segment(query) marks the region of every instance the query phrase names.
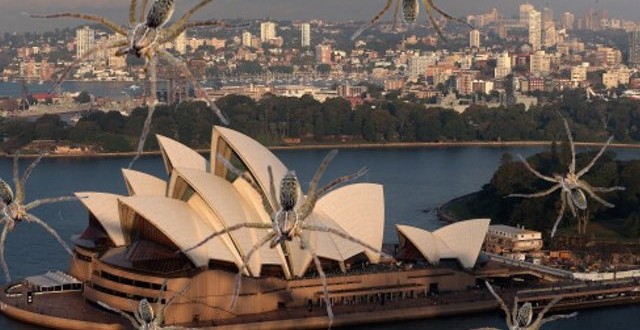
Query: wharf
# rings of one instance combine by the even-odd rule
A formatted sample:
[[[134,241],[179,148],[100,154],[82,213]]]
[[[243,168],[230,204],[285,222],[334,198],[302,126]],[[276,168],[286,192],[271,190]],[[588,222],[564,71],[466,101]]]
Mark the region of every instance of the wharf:
[[[486,289],[480,286],[465,291],[444,293],[435,296],[383,299],[374,303],[362,304],[350,304],[346,301],[337,303],[333,308],[335,315],[333,326],[346,326],[358,324],[390,322],[447,316],[470,314],[497,310],[498,305]],[[40,294],[34,296],[33,303],[27,303],[26,291],[17,289],[15,284],[4,288],[0,294],[0,310],[8,316],[26,323],[58,329],[93,329],[118,330],[131,328],[125,320],[86,301],[80,292]],[[567,281],[538,287],[498,290],[499,294],[509,303],[516,294],[521,302],[531,301],[536,308],[542,308],[552,298],[559,296],[565,298],[552,310],[557,311],[572,311],[581,309],[640,303],[640,282],[632,280],[596,283]],[[329,325],[324,308],[288,308],[272,312],[219,320],[214,323],[195,323],[187,326],[205,329],[275,329],[325,328]]]

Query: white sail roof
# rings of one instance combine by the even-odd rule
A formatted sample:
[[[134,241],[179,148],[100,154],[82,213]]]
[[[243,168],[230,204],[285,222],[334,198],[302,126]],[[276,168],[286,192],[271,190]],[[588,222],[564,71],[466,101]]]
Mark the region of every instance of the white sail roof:
[[[123,196],[114,194],[95,192],[78,192],[74,194],[100,223],[107,233],[109,237],[116,246],[125,246],[125,241],[120,223],[120,219],[118,209],[118,198],[123,197]]]
[[[149,174],[128,169],[122,169],[123,174],[129,195],[132,196],[165,196],[166,194],[167,182]]]
[[[464,268],[472,268],[475,264],[487,232],[489,227],[490,219],[476,219],[470,220],[462,221],[449,225],[432,232],[410,226],[402,225],[396,225],[397,230],[401,240],[405,239],[412,243],[428,261],[433,264],[438,264],[441,259],[457,259]]]
[[[183,167],[199,169],[207,172],[209,163],[205,158],[194,150],[176,141],[161,135],[156,135],[164,162],[167,174],[171,173],[174,167]]]

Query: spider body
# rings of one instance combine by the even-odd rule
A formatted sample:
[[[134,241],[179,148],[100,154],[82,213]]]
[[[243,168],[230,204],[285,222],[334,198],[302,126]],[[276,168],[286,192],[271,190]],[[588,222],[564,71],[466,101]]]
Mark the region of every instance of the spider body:
[[[544,319],[544,315],[550,311],[552,307],[556,305],[562,298],[555,298],[545,306],[535,319],[534,318],[533,305],[529,302],[525,303],[519,306],[519,301],[517,295],[514,299],[512,310],[508,309],[503,299],[496,293],[494,289],[489,283],[485,281],[486,286],[494,297],[505,314],[506,325],[509,330],[539,330],[544,324],[562,319],[573,318],[578,314],[576,313],[561,315],[555,315]],[[482,328],[488,330],[498,330],[494,328]]]
[[[145,23],[149,28],[158,29],[163,27],[169,20],[172,16],[175,10],[175,0],[156,0],[152,5],[148,13]]]
[[[567,173],[563,176],[555,173],[552,177],[546,176],[537,171],[521,156],[519,156],[522,162],[529,171],[537,177],[543,180],[555,184],[546,191],[532,194],[511,194],[506,197],[513,197],[534,198],[546,196],[560,189],[561,203],[561,207],[551,232],[551,238],[555,235],[557,227],[563,216],[567,205],[574,217],[578,217],[578,211],[585,211],[588,207],[588,202],[585,192],[594,199],[606,207],[613,208],[613,204],[609,203],[597,195],[596,192],[609,192],[619,190],[625,190],[625,188],[620,186],[606,188],[598,187],[593,187],[581,178],[585,174],[594,166],[597,160],[601,157],[613,138],[611,136],[598,153],[587,166],[576,173],[576,162],[575,147],[570,128],[567,121],[563,118],[565,128],[568,138],[571,150],[571,161]],[[586,229],[586,220],[579,220],[579,232],[583,234]]]
[[[119,309],[110,306],[103,302],[98,301],[98,304],[104,308],[119,314],[128,320],[133,325],[136,330],[171,330],[186,329],[178,326],[163,326],[164,322],[165,314],[166,309],[174,302],[176,298],[180,296],[188,289],[189,285],[186,285],[164,304],[161,302],[167,287],[167,281],[166,279],[161,288],[157,303],[158,312],[156,313],[151,303],[145,298],[141,299],[138,303],[137,309],[133,313],[133,317]]]
[[[308,191],[302,202],[298,205],[300,185],[295,173],[290,171],[284,175],[280,182],[280,195],[277,197],[271,166],[267,167],[270,179],[270,196],[277,209],[274,210],[268,197],[250,175],[237,169],[226,159],[220,155],[216,157],[226,168],[248,182],[261,197],[264,206],[271,219],[271,223],[242,223],[211,234],[201,242],[183,252],[187,252],[199,247],[214,238],[242,228],[264,229],[268,231],[267,235],[259,242],[254,245],[243,257],[241,266],[237,274],[232,303],[232,309],[235,304],[239,295],[241,279],[252,256],[263,246],[270,242],[270,247],[274,248],[284,243],[295,239],[299,241],[301,249],[307,249],[310,253],[317,270],[322,280],[324,293],[323,297],[331,324],[333,316],[326,277],[319,258],[307,238],[303,235],[303,231],[311,231],[329,233],[362,246],[380,255],[386,255],[378,249],[338,229],[315,225],[308,225],[304,222],[311,214],[319,198],[340,184],[353,180],[363,175],[368,171],[366,167],[353,174],[335,179],[321,189],[317,189],[319,181],[331,161],[337,155],[337,150],[332,150],[324,159],[310,182]]]
[[[128,36],[129,42],[127,47],[119,49],[116,53],[117,56],[123,56],[130,54],[140,58],[147,58],[151,55],[152,48],[157,42],[160,33],[158,31],[166,24],[173,14],[175,10],[175,4],[174,0],[156,0],[152,5],[148,13],[145,21],[137,24]]]
[[[408,24],[412,24],[416,22],[420,9],[419,0],[387,0],[385,5],[381,11],[369,22],[360,28],[352,35],[351,39],[354,40],[364,32],[364,31],[372,26],[382,18],[386,12],[390,11],[392,4],[396,1],[393,18],[394,22],[394,29],[396,28],[399,15],[400,6],[402,6],[402,13],[401,17],[404,22]],[[444,11],[434,4],[432,0],[421,0],[424,8],[428,16],[429,21],[441,38],[446,40],[441,28],[433,15],[434,10],[436,12],[446,19],[459,22],[471,27],[471,25],[462,19],[454,17]]]
[[[19,153],[16,152],[13,163],[13,179],[15,187],[15,195],[10,185],[0,178],[0,196],[2,200],[0,219],[0,223],[4,223],[0,236],[0,263],[3,269],[7,281],[11,280],[10,273],[4,257],[4,244],[9,233],[13,231],[16,225],[23,222],[37,224],[41,226],[58,241],[63,248],[72,256],[71,250],[55,230],[46,223],[31,213],[29,211],[42,205],[47,204],[70,201],[77,201],[78,197],[63,197],[39,199],[25,204],[25,185],[32,171],[41,160],[44,154],[39,155],[39,157],[27,167],[21,178],[19,175]]]
[[[419,12],[419,7],[418,0],[402,0],[403,19],[407,23],[414,23],[417,19]]]

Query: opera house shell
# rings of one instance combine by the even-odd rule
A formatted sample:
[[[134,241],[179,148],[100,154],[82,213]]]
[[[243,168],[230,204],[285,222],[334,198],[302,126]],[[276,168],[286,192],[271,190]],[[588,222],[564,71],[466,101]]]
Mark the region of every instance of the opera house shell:
[[[270,224],[261,196],[247,181],[228,171],[217,158],[221,156],[252,177],[262,191],[268,191],[270,183],[267,167],[273,168],[274,182],[278,182],[289,170],[274,154],[253,139],[228,128],[213,127],[210,159],[167,137],[157,136],[168,180],[131,170],[122,170],[128,196],[96,192],[78,192],[78,196],[88,211],[89,219],[87,228],[74,238],[75,248],[69,273],[84,284],[83,297],[90,302],[102,302],[125,311],[132,311],[139,300],[146,297],[152,303],[157,302],[162,283],[168,278],[167,298],[188,285],[188,289],[166,310],[166,324],[184,324],[202,326],[249,322],[252,316],[289,309],[314,309],[322,321],[314,325],[299,323],[300,327],[323,325],[322,285],[308,249],[302,249],[295,240],[271,249],[268,244],[254,254],[247,266],[236,306],[231,308],[235,275],[241,267],[243,256],[269,232],[264,229],[244,228],[212,239],[200,247],[187,251],[210,234],[244,222],[260,222]],[[336,304],[366,303],[376,296],[403,297],[425,294],[429,291],[454,291],[475,284],[475,277],[465,270],[474,266],[490,221],[484,219],[461,222],[432,233],[408,226],[397,226],[400,245],[386,246],[384,250],[395,257],[381,257],[361,246],[330,233],[303,232],[320,258],[328,279],[331,300]],[[371,183],[354,183],[333,190],[320,199],[306,222],[334,228],[357,238],[374,247],[382,248],[385,213],[383,186]],[[456,260],[457,267],[443,266],[440,260]],[[277,202],[266,197],[274,210]],[[336,320],[341,320],[338,310]]]

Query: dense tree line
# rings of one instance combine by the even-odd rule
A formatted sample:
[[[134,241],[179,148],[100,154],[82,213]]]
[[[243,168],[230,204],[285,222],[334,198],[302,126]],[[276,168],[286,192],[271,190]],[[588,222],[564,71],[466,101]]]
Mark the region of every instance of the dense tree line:
[[[507,194],[522,193],[526,194],[543,191],[550,188],[551,184],[536,177],[528,171],[522,163],[509,154],[504,154],[500,166],[488,184],[479,192],[465,202],[467,211],[475,216],[490,217],[494,222],[512,225],[523,225],[549,234],[560,208],[560,193],[557,191],[545,197],[529,199],[521,198],[506,198]],[[604,226],[631,238],[640,237],[640,160],[622,161],[615,161],[615,153],[608,151],[583,178],[593,186],[603,187],[624,186],[626,191],[599,193],[605,200],[615,204],[615,208],[606,208],[588,196],[588,213],[591,221],[600,221]],[[566,173],[570,158],[570,152],[566,143],[559,146],[554,143],[550,150],[529,157],[528,162],[543,174],[551,176],[555,173],[562,174]],[[577,155],[577,170],[583,168],[596,155],[594,151]],[[567,208],[560,227],[575,227],[577,223]]]
[[[216,103],[231,118],[231,128],[241,131],[268,145],[276,145],[299,139],[303,143],[331,143],[342,142],[375,143],[402,142],[471,141],[560,140],[565,137],[560,115],[569,119],[577,141],[602,142],[613,134],[617,142],[640,142],[640,103],[622,98],[611,102],[586,102],[582,94],[573,91],[562,94],[556,102],[526,110],[521,104],[507,107],[490,108],[474,105],[462,113],[442,108],[425,108],[424,104],[393,98],[369,101],[353,109],[347,99],[333,98],[321,103],[309,96],[293,98],[268,95],[257,101],[245,96],[231,95],[221,99]],[[74,126],[53,115],[42,116],[34,122],[23,119],[5,119],[0,122],[0,131],[6,139],[1,148],[9,151],[37,139],[65,141],[80,145],[95,145],[104,151],[124,151],[133,150],[147,112],[146,108],[138,108],[127,117],[117,112],[89,112]],[[186,103],[159,106],[154,116],[152,131],[174,138],[192,147],[208,147],[212,125],[219,123],[203,102]],[[155,139],[149,139],[147,149],[155,147]]]

